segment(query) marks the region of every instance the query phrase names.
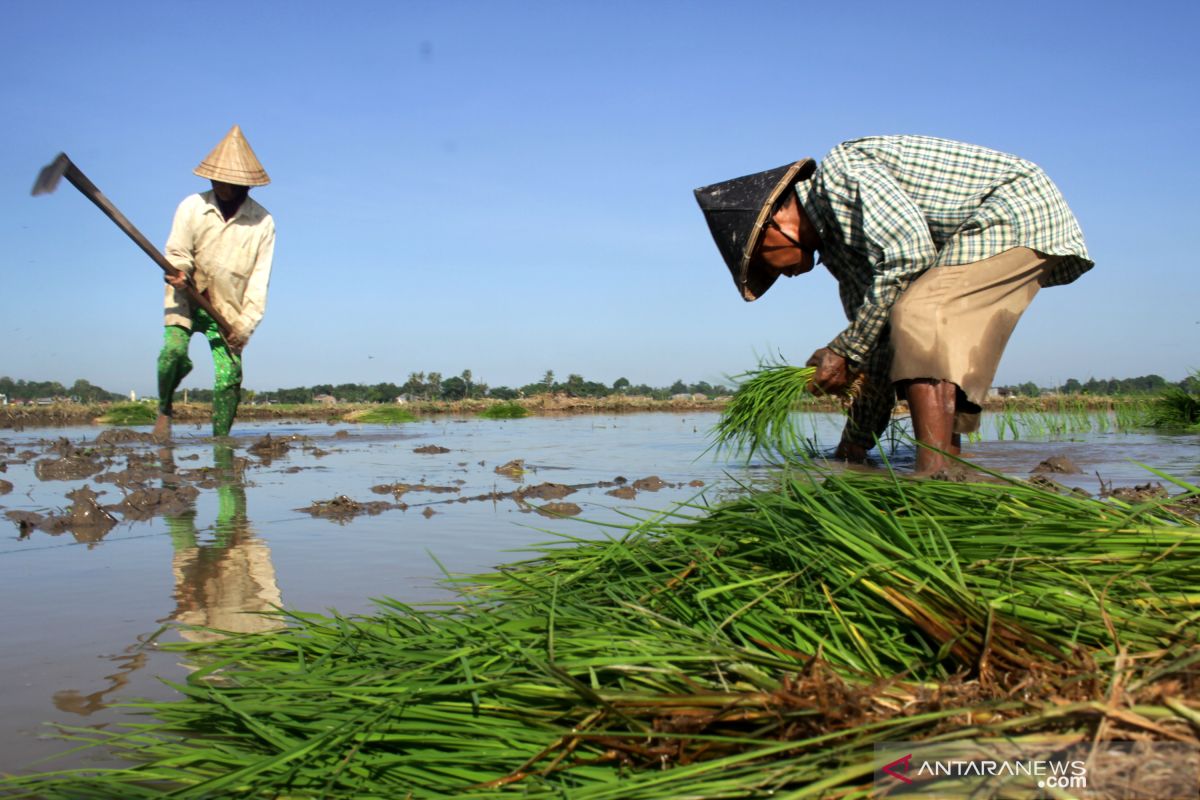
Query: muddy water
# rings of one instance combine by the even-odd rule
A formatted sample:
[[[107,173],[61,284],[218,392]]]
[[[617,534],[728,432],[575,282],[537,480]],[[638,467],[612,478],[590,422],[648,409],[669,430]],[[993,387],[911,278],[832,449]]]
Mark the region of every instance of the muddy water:
[[[306,610],[369,611],[371,597],[389,596],[415,602],[447,596],[437,584],[442,569],[469,573],[522,557],[521,549],[552,539],[555,532],[588,537],[620,532],[591,522],[623,524],[684,501],[717,502],[742,483],[765,479],[765,469],[747,469],[703,455],[716,414],[650,414],[494,421],[442,419],[400,426],[269,423],[238,425],[230,446],[214,444],[201,428],[177,428],[174,446],[163,449],[136,435],[114,436],[94,427],[0,432],[0,710],[0,770],[19,769],[64,747],[46,738],[48,721],[71,726],[104,725],[125,717],[109,704],[137,697],[170,697],[158,678],[181,680],[187,672],[156,643],[180,638],[176,622],[239,630],[261,630],[269,624],[252,613],[280,604]],[[1049,454],[1068,457],[1081,472],[1052,474],[1054,481],[1096,493],[1102,481],[1120,486],[1157,480],[1134,462],[1144,462],[1193,481],[1200,479],[1200,438],[1107,433],[1059,441],[982,442],[968,447],[968,454],[988,469],[1024,477]],[[813,415],[809,432],[825,446],[835,443],[840,425],[835,417]],[[912,453],[903,447],[892,455],[899,467],[911,464]]]

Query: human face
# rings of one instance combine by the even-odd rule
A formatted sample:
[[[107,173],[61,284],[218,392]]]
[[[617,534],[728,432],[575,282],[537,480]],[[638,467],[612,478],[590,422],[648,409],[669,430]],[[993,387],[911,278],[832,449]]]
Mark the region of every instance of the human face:
[[[248,194],[249,187],[226,183],[214,180],[210,180],[215,195],[220,202],[227,205],[231,205],[235,207],[239,206]]]
[[[814,267],[814,248],[806,214],[802,212],[794,195],[791,195],[767,221],[755,255],[755,262],[765,268],[788,277],[806,273]]]

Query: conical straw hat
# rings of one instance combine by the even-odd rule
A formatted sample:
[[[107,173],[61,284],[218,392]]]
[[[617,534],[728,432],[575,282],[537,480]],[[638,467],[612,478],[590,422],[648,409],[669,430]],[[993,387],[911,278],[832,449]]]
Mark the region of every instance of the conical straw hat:
[[[259,186],[268,184],[270,179],[244,136],[239,126],[235,124],[221,141],[195,169],[194,175],[226,183],[243,186]]]
[[[752,269],[752,257],[762,236],[771,213],[779,199],[797,183],[810,178],[817,166],[812,159],[806,158],[788,165],[696,189],[694,193],[708,224],[716,245],[731,273],[738,291],[746,301],[754,301],[769,289],[780,273],[774,270]]]

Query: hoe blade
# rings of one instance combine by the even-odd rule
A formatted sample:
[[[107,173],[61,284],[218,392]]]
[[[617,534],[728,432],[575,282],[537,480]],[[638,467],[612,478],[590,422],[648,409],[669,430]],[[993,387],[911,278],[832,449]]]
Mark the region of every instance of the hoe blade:
[[[72,162],[65,153],[60,153],[52,162],[42,169],[37,178],[31,192],[33,196],[50,193],[56,189],[60,180]]]

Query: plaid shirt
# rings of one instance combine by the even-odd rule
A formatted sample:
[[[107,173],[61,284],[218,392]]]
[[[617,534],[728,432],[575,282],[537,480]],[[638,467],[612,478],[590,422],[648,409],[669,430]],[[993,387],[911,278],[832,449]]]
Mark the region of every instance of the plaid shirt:
[[[1060,256],[1043,285],[1069,284],[1092,267],[1079,226],[1060,192],[1039,167],[1029,161],[978,146],[924,136],[888,136],[857,139],[836,146],[823,160],[812,177],[796,186],[798,199],[821,237],[820,259],[836,280],[849,325],[828,346],[848,359],[854,369],[865,369],[876,400],[865,397],[858,402],[861,427],[874,427],[882,415],[885,394],[888,415],[891,409],[887,326],[893,304],[912,281],[929,268],[973,263],[1016,247],[1026,247],[1047,255]],[[871,443],[870,435],[859,435],[859,443]]]

